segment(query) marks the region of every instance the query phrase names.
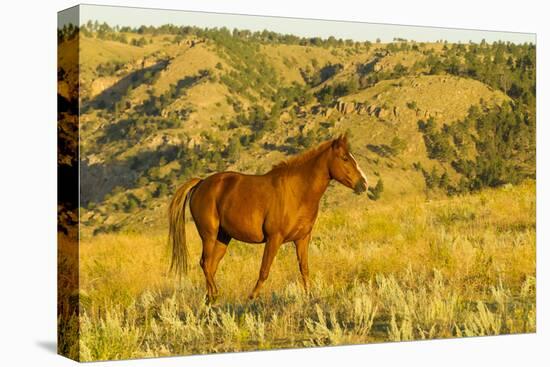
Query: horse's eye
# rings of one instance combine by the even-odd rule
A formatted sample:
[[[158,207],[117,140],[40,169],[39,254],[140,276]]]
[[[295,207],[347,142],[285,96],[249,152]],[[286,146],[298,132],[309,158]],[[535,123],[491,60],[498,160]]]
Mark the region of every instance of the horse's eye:
[[[349,160],[348,157],[345,156],[341,158],[345,161],[348,161]]]

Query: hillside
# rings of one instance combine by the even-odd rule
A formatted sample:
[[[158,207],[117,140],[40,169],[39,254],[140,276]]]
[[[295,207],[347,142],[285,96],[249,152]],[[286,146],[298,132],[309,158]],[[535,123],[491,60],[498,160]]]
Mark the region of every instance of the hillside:
[[[534,176],[534,46],[505,44],[462,45],[458,44],[399,42],[380,44],[267,36],[217,30],[190,29],[183,34],[171,30],[142,32],[130,29],[122,31],[111,30],[100,37],[95,29],[86,29],[79,34],[82,60],[80,79],[81,126],[82,230],[84,235],[163,224],[167,200],[178,184],[193,176],[204,176],[223,169],[260,174],[280,160],[309,148],[340,133],[348,132],[354,154],[374,185],[381,179],[385,190],[378,201],[366,196],[353,197],[339,185],[331,185],[322,206],[362,204],[367,208],[392,200],[417,197],[423,199],[466,192],[484,187],[515,183]],[[492,159],[500,153],[507,158],[498,172],[487,173],[485,155]],[[488,130],[493,129],[504,143],[487,150]],[[494,130],[502,117],[510,120],[508,132]],[[74,73],[62,62],[63,73]],[[75,40],[68,40],[59,45],[65,47]],[[511,176],[520,166],[522,174]]]

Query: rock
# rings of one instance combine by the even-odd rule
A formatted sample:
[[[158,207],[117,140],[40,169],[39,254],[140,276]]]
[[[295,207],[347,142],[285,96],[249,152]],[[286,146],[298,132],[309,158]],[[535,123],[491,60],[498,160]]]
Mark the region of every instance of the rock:
[[[358,106],[356,108],[357,113],[360,115],[362,115],[367,114],[367,109],[365,105],[363,104],[358,104]]]
[[[112,78],[108,77],[110,78],[99,78],[94,80],[91,84],[90,91],[90,95],[93,97],[98,95],[108,88],[112,86],[116,81]]]
[[[200,146],[200,137],[196,136],[192,137],[191,137],[187,143],[187,147],[188,149],[192,149],[196,147]]]
[[[295,109],[297,117],[302,118],[306,116],[307,112],[305,108],[300,106]]]
[[[369,115],[373,115],[375,110],[377,106],[375,105],[369,105],[366,107],[366,111]]]
[[[312,131],[315,126],[315,122],[312,120],[307,120],[303,123],[305,124],[301,126],[301,132],[303,133],[307,133],[310,131]]]
[[[289,112],[287,111],[283,111],[279,117],[279,121],[283,123],[284,123],[288,122],[292,120],[292,118]]]
[[[341,113],[343,113],[343,108],[345,103],[341,101],[337,101],[336,106],[336,110],[340,112]]]
[[[434,117],[442,117],[443,115],[443,111],[440,109],[433,109],[432,112]]]
[[[389,111],[387,109],[379,108],[376,115],[378,118],[383,119],[387,118],[389,115]]]
[[[176,145],[180,143],[180,141],[178,138],[168,135],[157,135],[152,138],[146,145],[149,149],[153,150],[159,147],[163,146],[172,145]]]
[[[394,117],[398,117],[400,112],[398,107],[396,106],[394,106],[393,111],[393,115]]]
[[[99,164],[103,162],[103,161],[98,155],[94,154],[90,154],[88,160],[88,161],[90,165]]]
[[[149,58],[145,58],[142,63],[142,68],[147,68],[152,66],[156,64],[157,62],[158,61],[154,58],[150,57]]]
[[[334,108],[328,108],[324,111],[323,116],[325,117],[329,117],[333,114],[334,110]]]
[[[350,102],[338,101],[336,107],[339,112],[345,115],[353,113],[355,110],[355,104],[354,102]]]

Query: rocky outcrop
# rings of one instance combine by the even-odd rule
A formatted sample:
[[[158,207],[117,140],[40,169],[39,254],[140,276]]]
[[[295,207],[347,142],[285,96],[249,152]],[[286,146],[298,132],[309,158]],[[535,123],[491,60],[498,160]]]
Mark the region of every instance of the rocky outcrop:
[[[104,78],[98,78],[94,80],[91,84],[90,89],[90,96],[93,97],[100,94],[101,93],[112,86],[116,83],[118,79],[116,78],[111,77],[108,77]]]
[[[316,105],[311,108],[310,112],[315,115],[319,115],[325,117],[329,117],[335,112],[336,108],[328,107],[324,107],[320,105]]]
[[[346,115],[354,112],[356,107],[354,102],[350,102],[338,101],[336,105],[336,110],[340,112],[342,114]]]
[[[151,150],[155,150],[159,148],[159,147],[172,146],[176,146],[181,144],[181,140],[177,137],[171,135],[165,134],[161,135],[159,135],[155,136],[151,139],[145,144],[144,145],[147,149]]]
[[[139,59],[133,63],[133,70],[136,70],[141,68],[142,69],[150,67],[154,65],[158,62],[157,58],[153,57],[146,57]],[[128,70],[128,71],[132,71],[132,70]]]
[[[352,114],[365,115],[373,116],[382,119],[386,119],[392,117],[398,117],[400,112],[399,108],[395,107],[391,109],[385,108],[383,106],[379,106],[375,104],[368,105],[365,103],[350,102],[338,101],[335,107],[335,109],[343,115],[348,115]]]
[[[443,116],[443,112],[442,111],[437,109],[432,109],[434,110],[427,110],[423,111],[423,117],[427,119],[430,118],[440,118]],[[418,116],[418,113],[417,114]]]
[[[147,56],[130,63],[125,64],[123,67],[110,76],[100,77],[93,80],[90,84],[90,97],[93,98],[99,95],[110,88],[120,86],[120,91],[125,91],[129,86],[132,73],[138,73],[147,69],[151,71],[163,73],[165,69],[170,63],[170,59],[162,59],[159,54],[155,56]]]

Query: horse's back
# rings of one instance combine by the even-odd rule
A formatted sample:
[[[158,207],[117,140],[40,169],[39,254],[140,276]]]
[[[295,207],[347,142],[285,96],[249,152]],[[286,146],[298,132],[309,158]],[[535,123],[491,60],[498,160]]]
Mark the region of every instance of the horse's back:
[[[242,199],[243,195],[245,195],[251,199],[258,199],[267,196],[268,192],[274,189],[272,181],[270,178],[264,175],[249,175],[230,171],[225,172],[220,172],[212,175],[203,180],[201,186],[205,187],[208,191],[214,192],[219,194],[218,201],[233,197],[235,195]]]

